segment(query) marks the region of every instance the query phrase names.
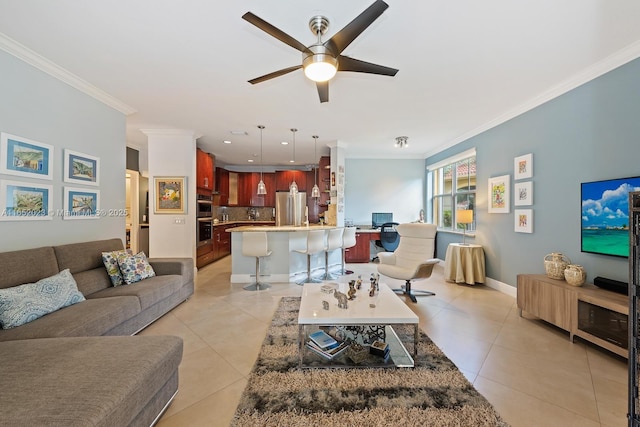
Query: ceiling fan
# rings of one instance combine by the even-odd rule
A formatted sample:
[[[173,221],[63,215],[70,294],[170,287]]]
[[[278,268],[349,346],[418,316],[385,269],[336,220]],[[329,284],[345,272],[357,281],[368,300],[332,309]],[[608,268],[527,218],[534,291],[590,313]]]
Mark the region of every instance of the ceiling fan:
[[[308,78],[316,82],[317,88],[321,103],[328,102],[328,81],[339,71],[349,71],[391,76],[395,76],[398,70],[341,55],[345,48],[382,14],[390,6],[381,0],[376,0],[374,3],[332,37],[323,43],[320,39],[328,29],[329,21],[325,16],[313,16],[309,22],[309,27],[316,37],[318,42],[307,47],[292,37],[250,12],[245,13],[242,18],[274,37],[301,52],[303,59],[301,65],[285,68],[248,81],[252,84],[257,84],[302,68]]]

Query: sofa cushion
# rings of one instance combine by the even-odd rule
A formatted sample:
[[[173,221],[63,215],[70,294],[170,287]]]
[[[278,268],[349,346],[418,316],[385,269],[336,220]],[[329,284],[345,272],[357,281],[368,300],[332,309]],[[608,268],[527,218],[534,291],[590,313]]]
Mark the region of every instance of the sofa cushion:
[[[104,289],[112,287],[111,282],[104,266],[90,270],[83,271],[73,274],[80,291],[86,296]]]
[[[66,307],[35,320],[29,323],[16,328],[5,330],[0,329],[0,341],[56,337],[99,336],[109,331],[140,313],[141,309],[139,299],[133,296],[120,296],[122,297],[104,298],[97,300],[88,299],[75,305]]]
[[[167,298],[179,290],[183,285],[183,280],[182,276],[176,275],[166,275],[151,277],[130,285],[113,287],[97,292],[87,296],[88,300],[97,299],[101,299],[106,297],[123,296],[136,296],[139,300],[142,311],[152,306],[158,302]]]
[[[180,338],[172,336],[140,336],[136,337],[87,337],[27,340],[0,343],[0,375],[3,385],[0,389],[0,424],[15,426],[124,426],[151,425],[158,411],[140,419],[138,414],[145,414],[148,405],[162,408],[177,389],[176,377],[182,356],[183,343]],[[154,397],[168,387],[165,400],[160,404],[154,404]]]
[[[133,252],[129,249],[124,250],[112,251],[106,252],[102,252],[101,256],[108,275],[113,286],[118,286],[123,284],[124,280],[118,262],[118,256],[127,254],[129,255],[133,255]]]
[[[125,249],[121,239],[115,239],[101,240],[55,246],[54,249],[60,271],[69,267],[71,274],[104,266],[101,257],[102,252],[115,251]]]
[[[23,325],[62,308],[85,300],[84,296],[79,291],[75,281],[69,270],[65,269],[56,275],[42,279],[36,282],[13,287],[0,290],[0,328],[9,329]]]
[[[32,283],[43,278],[52,276],[59,272],[57,261],[53,247],[42,247],[33,249],[5,252],[0,253],[0,265],[2,269],[2,274],[0,274],[0,288],[6,288],[16,286],[27,283]]]
[[[135,255],[130,255],[126,253],[119,253],[117,256],[117,262],[125,284],[130,284],[135,283],[147,278],[154,277],[155,273],[152,267],[148,262],[144,252],[140,252]]]

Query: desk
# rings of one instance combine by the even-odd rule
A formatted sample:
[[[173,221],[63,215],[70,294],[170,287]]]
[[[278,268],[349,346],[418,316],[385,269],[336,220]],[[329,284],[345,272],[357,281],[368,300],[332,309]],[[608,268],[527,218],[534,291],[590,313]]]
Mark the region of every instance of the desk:
[[[453,243],[448,246],[445,259],[444,276],[447,281],[472,285],[476,283],[484,283],[485,279],[485,259],[482,245],[472,244],[463,245],[458,243]]]
[[[370,247],[370,242],[380,239],[380,229],[358,229],[356,232],[356,245],[353,247],[345,249],[345,261],[349,263],[367,263],[371,260]]]

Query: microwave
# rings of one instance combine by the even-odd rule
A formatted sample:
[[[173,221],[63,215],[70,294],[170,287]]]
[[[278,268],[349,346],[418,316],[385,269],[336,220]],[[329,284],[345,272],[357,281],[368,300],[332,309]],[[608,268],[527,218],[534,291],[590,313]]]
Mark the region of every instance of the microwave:
[[[213,200],[212,195],[197,194],[197,211],[196,213],[198,218],[211,218],[213,213]]]

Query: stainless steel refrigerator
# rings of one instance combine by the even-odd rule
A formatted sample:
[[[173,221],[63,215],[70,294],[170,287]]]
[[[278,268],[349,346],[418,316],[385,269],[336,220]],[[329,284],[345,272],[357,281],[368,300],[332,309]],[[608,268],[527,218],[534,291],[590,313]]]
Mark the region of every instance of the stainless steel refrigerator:
[[[293,196],[292,197],[288,191],[276,192],[276,208],[275,212],[276,218],[276,226],[283,226],[287,225],[294,226],[302,226],[308,219],[307,217],[306,192],[300,192]]]

